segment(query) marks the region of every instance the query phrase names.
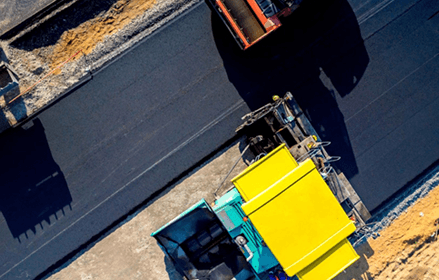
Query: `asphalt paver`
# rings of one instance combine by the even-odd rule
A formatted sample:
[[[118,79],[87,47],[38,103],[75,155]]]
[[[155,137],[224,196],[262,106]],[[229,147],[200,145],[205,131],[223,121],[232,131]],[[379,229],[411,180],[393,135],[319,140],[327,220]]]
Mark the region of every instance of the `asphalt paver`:
[[[100,72],[93,74],[93,78],[22,126],[0,135],[1,174],[0,231],[0,279],[33,279],[70,252],[100,233],[183,172],[200,161],[232,137],[242,115],[270,101],[272,95],[291,90],[323,139],[333,141],[328,151],[343,158],[336,166],[346,174],[369,209],[374,209],[439,159],[438,134],[437,92],[438,86],[438,21],[436,1],[384,1],[367,8],[354,1],[321,1],[318,6],[305,5],[277,32],[247,52],[242,53],[220,21],[202,3],[172,22]]]

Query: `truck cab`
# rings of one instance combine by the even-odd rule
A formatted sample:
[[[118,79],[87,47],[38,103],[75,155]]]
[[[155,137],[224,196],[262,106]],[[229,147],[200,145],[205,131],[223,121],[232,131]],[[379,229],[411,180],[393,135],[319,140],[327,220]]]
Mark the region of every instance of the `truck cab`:
[[[264,38],[269,34],[277,29],[282,25],[281,18],[289,15],[298,8],[302,0],[206,0],[211,9],[219,16],[227,27],[242,50],[245,50]]]

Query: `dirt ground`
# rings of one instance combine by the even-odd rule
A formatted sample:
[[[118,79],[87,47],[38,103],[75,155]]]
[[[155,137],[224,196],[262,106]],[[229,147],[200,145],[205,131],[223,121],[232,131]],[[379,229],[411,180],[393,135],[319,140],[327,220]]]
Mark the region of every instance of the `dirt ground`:
[[[111,5],[109,9],[98,14],[98,16],[81,24],[77,27],[64,32],[58,41],[54,46],[52,52],[48,54],[42,51],[41,56],[48,61],[52,69],[68,59],[71,55],[81,50],[80,56],[90,54],[96,48],[97,44],[103,41],[105,37],[110,35],[121,29],[127,24],[153,6],[156,0],[120,0]],[[38,56],[38,49],[36,51]]]
[[[420,279],[430,280],[439,279],[439,243],[437,234],[439,230],[439,188],[435,188],[425,197],[420,200],[397,219],[387,228],[380,232],[381,236],[376,239],[370,239],[356,250],[362,258],[337,279],[359,279],[363,280],[376,279],[391,279],[400,280],[404,279],[422,280]]]
[[[220,152],[205,164],[166,190],[157,198],[111,233],[87,250],[78,255],[74,260],[48,278],[54,280],[81,279],[81,280],[118,279],[178,280],[182,279],[160,249],[150,234],[172,219],[202,198],[208,201],[213,201],[212,193],[239,157],[245,140],[241,139],[229,147]],[[430,280],[439,279],[439,243],[436,232],[439,228],[435,223],[439,217],[439,188],[435,188],[427,195],[418,201],[395,220],[385,229],[380,232],[381,236],[376,239],[371,238],[355,249],[362,258],[342,273],[335,280],[352,280],[388,279],[401,280]],[[245,162],[239,159],[239,163],[228,179],[230,179],[246,167]]]

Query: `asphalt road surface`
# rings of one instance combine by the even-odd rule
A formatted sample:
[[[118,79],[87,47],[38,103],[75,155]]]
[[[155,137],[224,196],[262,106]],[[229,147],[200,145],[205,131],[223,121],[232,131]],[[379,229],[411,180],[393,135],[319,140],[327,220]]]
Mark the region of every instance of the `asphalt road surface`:
[[[329,151],[344,158],[337,165],[348,177],[368,208],[373,209],[439,159],[439,120],[438,79],[439,29],[438,2],[433,0],[371,1],[321,0],[312,6],[305,4],[285,24],[283,28],[247,52],[241,52],[223,26],[203,2],[171,23],[106,68],[94,75],[93,79],[58,102],[21,127],[0,135],[0,178],[0,279],[34,279],[53,264],[103,230],[180,174],[201,160],[233,136],[235,127],[240,124],[240,116],[270,101],[272,95],[291,90],[323,139],[332,141]]]

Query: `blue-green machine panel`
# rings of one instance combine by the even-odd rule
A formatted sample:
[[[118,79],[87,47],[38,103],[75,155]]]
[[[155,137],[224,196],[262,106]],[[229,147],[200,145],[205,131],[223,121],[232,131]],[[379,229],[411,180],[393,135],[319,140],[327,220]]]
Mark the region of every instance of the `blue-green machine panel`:
[[[233,239],[242,234],[247,239],[249,247],[253,254],[253,258],[248,261],[257,274],[264,272],[279,264],[274,256],[265,244],[257,231],[253,226],[250,220],[245,221],[245,215],[241,208],[243,201],[241,196],[235,187],[216,201],[213,209],[216,214],[232,238]],[[244,250],[242,250],[245,256],[247,257],[250,255]]]
[[[245,276],[247,271],[252,274],[258,279],[260,279],[258,275],[270,269],[279,264],[254,227],[249,219],[247,220],[241,208],[243,201],[241,194],[234,188],[216,201],[214,206],[212,207],[203,199],[182,213],[155,232],[151,234],[158,242],[163,251],[172,259],[177,270],[181,273],[187,276],[203,273],[203,267],[200,261],[204,262],[197,252],[208,249],[219,242],[223,244],[229,244],[235,248],[237,253],[241,250],[244,256],[243,262],[247,257],[252,272],[246,270],[242,264],[237,265],[241,267],[236,271],[237,275],[232,279],[248,279],[249,276]],[[243,236],[247,241],[248,249],[244,249],[237,244],[235,240],[239,236]],[[246,251],[251,250],[253,257],[249,259],[250,254]],[[212,266],[211,271],[214,271],[216,263]],[[230,242],[226,241],[226,236],[230,237]],[[210,251],[202,255],[209,256]],[[230,258],[233,256],[224,256],[224,258]],[[221,229],[221,224],[224,229]],[[194,279],[199,277],[189,278]]]

